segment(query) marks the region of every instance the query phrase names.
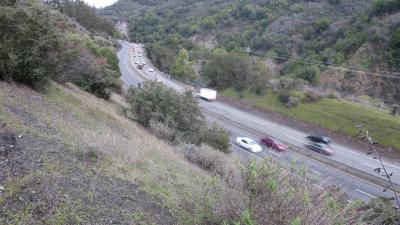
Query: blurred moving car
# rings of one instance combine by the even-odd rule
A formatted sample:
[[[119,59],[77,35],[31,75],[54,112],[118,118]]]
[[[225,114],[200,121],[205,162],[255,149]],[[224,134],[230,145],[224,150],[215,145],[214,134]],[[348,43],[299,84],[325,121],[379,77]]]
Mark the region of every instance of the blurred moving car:
[[[317,134],[310,134],[312,135],[308,135],[307,138],[309,140],[312,142],[318,143],[322,143],[328,145],[333,141],[328,137],[323,135]]]
[[[287,149],[287,146],[283,144],[283,143],[278,140],[274,138],[269,137],[265,137],[261,139],[261,143],[264,145],[277,151],[283,151]]]
[[[245,137],[237,137],[236,140],[237,145],[250,151],[255,153],[260,152],[262,151],[262,147],[259,145],[253,140],[249,138]]]
[[[154,69],[150,68],[149,67],[149,72],[154,72]]]
[[[329,156],[333,154],[333,151],[328,147],[329,146],[323,143],[319,143],[313,142],[311,143],[306,145],[306,148],[313,151]]]

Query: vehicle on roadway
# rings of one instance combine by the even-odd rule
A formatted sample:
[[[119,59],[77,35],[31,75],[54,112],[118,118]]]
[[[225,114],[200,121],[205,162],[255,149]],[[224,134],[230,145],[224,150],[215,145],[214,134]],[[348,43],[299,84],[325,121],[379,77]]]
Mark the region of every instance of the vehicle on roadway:
[[[135,64],[138,64],[140,62],[136,61],[135,60]]]
[[[136,67],[141,70],[143,69],[143,65],[140,65],[140,64]]]
[[[197,97],[201,98],[208,101],[212,101],[216,99],[217,92],[214,90],[213,90],[206,88],[201,88],[199,94],[197,94]]]
[[[236,140],[236,144],[241,147],[245,149],[254,153],[262,152],[262,147],[253,140],[249,138],[245,137],[237,137]]]
[[[318,143],[322,143],[328,145],[333,141],[328,137],[323,135],[317,134],[310,134],[312,135],[308,135],[307,138],[309,140],[312,142]]]
[[[266,146],[280,152],[286,150],[287,148],[287,146],[285,145],[280,141],[274,138],[270,137],[265,137],[261,139],[261,143]]]
[[[154,69],[150,68],[149,67],[149,72],[154,72]]]
[[[306,145],[306,148],[313,151],[329,156],[333,154],[333,151],[329,148],[327,144],[314,142],[310,142],[312,143]]]

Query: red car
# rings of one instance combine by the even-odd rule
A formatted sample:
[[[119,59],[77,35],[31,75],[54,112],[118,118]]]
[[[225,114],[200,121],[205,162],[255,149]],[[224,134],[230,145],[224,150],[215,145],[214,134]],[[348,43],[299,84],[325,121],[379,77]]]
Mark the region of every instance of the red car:
[[[287,149],[287,146],[282,143],[278,140],[274,138],[266,137],[264,138],[262,138],[261,141],[262,144],[277,151],[283,151]]]

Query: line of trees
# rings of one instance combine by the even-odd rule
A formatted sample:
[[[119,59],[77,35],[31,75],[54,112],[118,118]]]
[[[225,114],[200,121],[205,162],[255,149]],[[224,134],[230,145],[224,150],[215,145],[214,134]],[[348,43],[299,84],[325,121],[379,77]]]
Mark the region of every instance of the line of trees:
[[[104,17],[100,16],[96,14],[96,8],[91,7],[83,1],[79,0],[46,0],[45,2],[54,8],[59,10],[64,13],[70,17],[75,18],[78,23],[79,23],[87,29],[91,31],[99,31],[115,36],[119,36],[112,21]]]

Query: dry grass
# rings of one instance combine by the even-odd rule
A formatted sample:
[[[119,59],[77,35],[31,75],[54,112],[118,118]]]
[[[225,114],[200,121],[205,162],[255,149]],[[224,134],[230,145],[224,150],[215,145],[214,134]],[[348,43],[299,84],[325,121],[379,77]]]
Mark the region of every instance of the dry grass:
[[[292,176],[285,175],[283,170],[264,160],[257,166],[238,167],[234,159],[204,146],[188,150],[187,146],[173,147],[158,139],[136,124],[120,115],[121,110],[118,105],[97,98],[71,85],[65,87],[53,83],[47,94],[38,94],[30,90],[6,85],[0,83],[0,97],[6,98],[5,92],[18,93],[19,104],[23,110],[30,113],[35,120],[34,126],[51,129],[41,134],[47,138],[61,140],[69,149],[83,160],[91,163],[95,162],[96,166],[81,171],[112,177],[118,178],[136,185],[161,201],[166,205],[179,224],[218,224],[224,221],[231,222],[236,221],[245,224],[254,221],[265,224],[336,224],[354,218],[354,222],[362,224],[352,211],[352,206],[339,205],[334,196],[311,191],[307,185],[298,183]],[[0,112],[5,114],[8,123],[26,132],[38,132],[16,118],[0,106]],[[54,220],[61,221],[67,216],[63,214],[63,208],[71,208],[66,205],[58,207]],[[143,215],[139,212],[129,216],[134,223],[141,223]],[[62,177],[64,173],[62,168],[57,168],[57,164],[52,164],[51,170]],[[187,158],[217,175],[213,175],[188,162]],[[82,218],[76,212],[69,210],[77,219]],[[93,198],[92,192],[87,192],[87,198]],[[0,102],[3,106],[8,104],[6,100]]]
[[[99,172],[118,177],[136,184],[141,184],[142,189],[163,201],[175,216],[180,219],[180,223],[190,223],[198,219],[192,215],[196,209],[195,205],[184,205],[183,203],[193,202],[194,199],[200,199],[210,183],[216,181],[203,170],[187,162],[183,156],[175,151],[172,147],[160,140],[118,113],[118,106],[93,96],[71,85],[65,87],[54,83],[47,94],[41,96],[48,105],[33,105],[23,99],[21,103],[29,108],[42,123],[57,130],[53,133],[54,137],[61,139],[76,151],[97,151],[105,154],[107,158],[99,168]]]

